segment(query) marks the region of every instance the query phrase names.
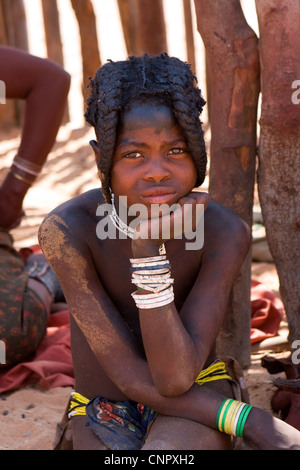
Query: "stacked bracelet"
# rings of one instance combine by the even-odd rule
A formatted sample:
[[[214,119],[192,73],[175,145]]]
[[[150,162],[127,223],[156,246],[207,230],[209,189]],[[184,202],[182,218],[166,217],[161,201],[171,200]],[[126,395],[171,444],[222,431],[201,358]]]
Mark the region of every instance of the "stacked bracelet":
[[[134,299],[138,308],[145,309],[150,309],[164,306],[172,302],[174,298],[173,288],[171,286],[161,292],[154,293],[142,295],[141,294],[133,293],[132,296]]]
[[[33,163],[20,157],[21,156],[16,155],[13,160],[12,167],[9,172],[17,179],[29,185],[32,185],[37,177],[40,173],[42,169],[42,166]]]
[[[18,179],[18,180],[23,182],[26,183],[26,184],[31,186],[32,185],[34,181],[32,181],[26,178],[17,172],[15,172],[11,170],[10,171],[10,172],[14,178]]]
[[[216,420],[216,426],[219,431],[235,436],[242,437],[245,423],[250,412],[253,407],[251,405],[231,399],[225,399],[222,403],[219,409]]]
[[[138,289],[142,289],[149,292],[148,294],[142,294],[137,291],[132,294],[138,308],[147,309],[159,307],[169,304],[174,300],[174,294],[172,285],[175,280],[171,278],[170,269],[170,264],[165,255],[153,257],[134,259],[130,259],[131,265],[132,279],[131,281],[136,285]]]

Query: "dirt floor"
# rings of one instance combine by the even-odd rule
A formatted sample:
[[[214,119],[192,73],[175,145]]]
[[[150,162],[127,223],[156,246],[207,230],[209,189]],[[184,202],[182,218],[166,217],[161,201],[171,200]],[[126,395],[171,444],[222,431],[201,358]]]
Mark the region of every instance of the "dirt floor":
[[[15,242],[17,248],[25,247],[37,243],[37,230],[40,223],[48,212],[62,202],[87,190],[99,186],[92,153],[88,144],[89,140],[94,137],[90,128],[73,129],[65,125],[60,130],[56,144],[48,159],[41,176],[38,181],[28,194],[25,201],[26,216],[19,227],[13,231]],[[19,449],[45,450],[51,449],[57,423],[61,418],[71,391],[70,387],[62,388],[57,388],[46,391],[34,386],[29,386],[15,392],[0,395],[0,450]],[[277,357],[286,357],[290,354],[286,341],[287,331],[287,324],[283,321],[281,325],[277,342],[267,340],[259,345],[253,346],[251,358],[251,366],[244,372],[249,389],[251,403],[272,413],[270,400],[276,389],[273,384],[273,380],[279,376],[285,377],[283,373],[270,376],[266,369],[261,367],[261,360],[264,355],[271,355]],[[259,261],[253,262],[252,271],[252,278],[264,283],[269,290],[278,294],[278,280],[276,270],[268,255],[266,247],[262,247],[262,253],[259,257]],[[0,182],[9,166],[19,144],[19,131],[14,129],[9,131],[0,133]]]

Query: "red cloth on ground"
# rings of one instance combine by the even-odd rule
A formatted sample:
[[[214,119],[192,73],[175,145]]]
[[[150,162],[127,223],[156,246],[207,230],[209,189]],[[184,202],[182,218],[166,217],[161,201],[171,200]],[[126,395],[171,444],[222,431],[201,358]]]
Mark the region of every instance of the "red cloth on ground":
[[[46,335],[37,350],[32,360],[27,362],[21,363],[7,370],[0,368],[0,393],[2,393],[18,389],[26,385],[33,383],[37,384],[46,389],[63,386],[74,386],[75,382],[71,353],[70,340],[70,327],[69,310],[66,310],[51,314],[49,323]]]
[[[270,291],[262,284],[253,280],[251,284],[251,333],[250,335],[252,344],[263,340],[264,339],[275,336],[277,334],[279,327],[284,315],[284,307],[282,301]]]

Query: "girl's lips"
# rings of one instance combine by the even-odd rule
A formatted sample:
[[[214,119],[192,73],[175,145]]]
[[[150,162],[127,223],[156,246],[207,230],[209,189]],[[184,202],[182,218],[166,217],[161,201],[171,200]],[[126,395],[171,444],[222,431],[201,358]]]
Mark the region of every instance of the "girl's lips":
[[[148,192],[141,196],[141,198],[146,201],[145,202],[153,204],[161,204],[170,202],[174,197],[175,193],[173,192],[154,191],[152,192]]]

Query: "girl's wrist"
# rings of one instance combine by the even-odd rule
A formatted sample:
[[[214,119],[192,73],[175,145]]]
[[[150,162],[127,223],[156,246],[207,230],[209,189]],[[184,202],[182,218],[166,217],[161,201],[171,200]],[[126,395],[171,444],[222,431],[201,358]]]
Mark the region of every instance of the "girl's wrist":
[[[132,242],[132,250],[133,258],[140,258],[156,256],[160,255],[159,250],[159,246],[151,241],[152,240],[137,238],[139,239],[133,239]]]

